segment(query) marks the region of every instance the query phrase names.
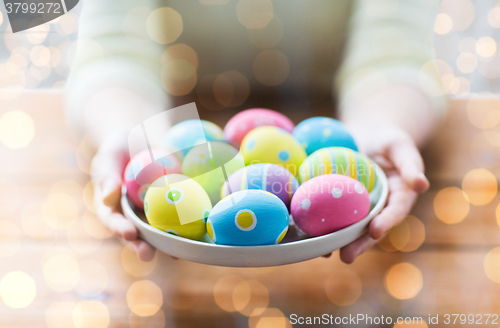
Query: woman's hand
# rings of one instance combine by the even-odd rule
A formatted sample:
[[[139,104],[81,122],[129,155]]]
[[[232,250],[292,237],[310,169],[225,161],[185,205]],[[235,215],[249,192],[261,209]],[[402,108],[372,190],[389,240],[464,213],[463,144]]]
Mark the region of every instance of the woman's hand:
[[[123,239],[127,246],[134,250],[142,261],[149,261],[153,259],[155,254],[155,249],[150,245],[144,241],[138,239],[138,230],[129,220],[124,217],[121,211],[120,203],[123,171],[129,159],[129,157],[126,132],[121,132],[112,135],[104,139],[92,161],[91,169],[91,173],[94,186],[94,200],[96,212],[99,218],[110,230]]]
[[[389,188],[389,194],[387,205],[370,223],[367,233],[340,250],[340,259],[346,263],[351,263],[361,254],[376,243],[389,232],[391,228],[401,223],[410,212],[419,193],[425,192],[429,187],[429,183],[424,174],[424,164],[418,149],[413,140],[406,132],[396,126],[388,125],[365,125],[363,126],[347,126],[358,144],[360,150],[374,160],[385,172],[388,178]]]

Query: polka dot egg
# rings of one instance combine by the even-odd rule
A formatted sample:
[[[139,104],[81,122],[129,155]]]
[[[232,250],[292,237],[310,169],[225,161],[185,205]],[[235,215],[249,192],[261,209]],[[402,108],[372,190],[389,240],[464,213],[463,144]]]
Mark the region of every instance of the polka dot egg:
[[[377,181],[376,173],[377,169],[377,165],[366,156],[350,149],[341,147],[330,147],[318,150],[306,158],[300,167],[299,172],[299,181],[301,184],[315,177],[326,174],[339,174],[347,176],[361,182],[368,191],[372,191]]]
[[[207,231],[210,238],[217,244],[225,245],[244,246],[278,244],[284,237],[288,231],[289,219],[288,210],[282,201],[276,196],[268,192],[260,190],[242,190],[234,193],[228,196],[215,205],[208,218],[207,223]]]
[[[306,157],[305,151],[302,147],[290,133],[280,128],[271,126],[264,126],[255,129],[248,133],[242,142],[241,149],[246,165],[261,163],[269,163],[281,166],[289,170],[294,176],[298,176],[299,167]]]
[[[206,234],[206,220],[212,208],[212,205],[208,196],[204,189],[195,181],[183,175],[177,174],[171,174],[157,179],[147,190],[144,202],[144,211],[147,219],[150,225],[156,228],[171,234],[195,240],[201,240]]]
[[[182,173],[187,176],[192,178],[202,186],[209,196],[213,204],[217,203],[221,198],[221,188],[227,177],[245,166],[241,153],[234,147],[230,144],[223,141],[212,141],[208,144],[198,145],[191,149],[185,157],[182,163]]]
[[[355,142],[351,135],[344,127],[342,123],[334,119],[326,117],[313,117],[303,121],[297,125],[293,131],[293,135],[305,149],[307,154],[309,155],[319,149],[327,147],[343,147],[355,150],[356,152],[358,150]]]
[[[124,172],[124,183],[127,189],[127,194],[129,198],[137,207],[142,209],[145,193],[150,184],[163,175],[175,173],[181,173],[181,166],[179,161],[176,157],[161,150],[154,149],[150,152],[149,150],[145,150],[135,155],[127,165]]]
[[[241,144],[245,136],[252,130],[261,126],[274,126],[279,127],[289,132],[292,132],[294,128],[293,122],[286,116],[278,112],[267,109],[256,108],[246,110],[239,113],[234,116],[229,120],[224,129],[224,139],[233,141]]]
[[[331,233],[340,230],[361,220],[369,213],[370,207],[370,201],[368,193],[365,187],[358,181],[346,176],[335,174],[327,174],[309,180],[299,187],[294,196],[291,203],[291,211],[295,224],[303,231],[312,236],[319,236]]]
[[[211,122],[203,120],[191,119],[193,120],[187,120],[177,124],[170,128],[163,137],[162,147],[166,149],[174,149],[178,151],[182,157],[186,155],[192,147],[201,144],[208,142],[206,141],[218,140],[222,139],[222,129],[215,124]]]
[[[289,209],[291,199],[299,185],[297,179],[286,169],[277,165],[265,163],[261,163],[259,164],[253,164],[239,170],[230,176],[228,180],[222,188],[221,192],[223,197],[240,190],[255,189],[262,190],[270,192],[280,198]]]

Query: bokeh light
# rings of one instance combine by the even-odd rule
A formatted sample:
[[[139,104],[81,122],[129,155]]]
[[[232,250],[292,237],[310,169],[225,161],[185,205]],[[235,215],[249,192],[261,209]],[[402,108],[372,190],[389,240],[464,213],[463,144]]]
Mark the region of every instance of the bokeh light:
[[[439,13],[436,17],[435,21],[434,30],[435,33],[442,35],[446,34],[452,30],[453,26],[453,22],[450,16],[445,13]]]
[[[423,285],[423,281],[421,271],[414,265],[410,263],[400,263],[391,267],[387,272],[384,279],[385,288],[388,293],[395,298],[401,300],[410,299],[416,296],[420,291]]]
[[[52,192],[47,198],[42,207],[42,213],[45,223],[54,230],[65,230],[72,226],[76,222],[78,213],[78,205],[75,199],[69,194],[62,192]]]
[[[500,28],[500,7],[493,7],[488,13],[488,17],[487,15],[488,22],[492,27],[496,28]]]
[[[476,53],[480,56],[486,58],[493,56],[496,53],[497,49],[497,45],[495,40],[490,37],[486,36],[477,40],[476,47]]]
[[[123,267],[126,272],[135,277],[143,277],[148,275],[156,268],[157,264],[157,257],[156,253],[152,261],[145,262],[139,259],[136,253],[127,247],[123,247],[121,254],[121,262]]]
[[[377,243],[381,248],[388,252],[400,251],[405,252],[411,252],[417,250],[422,245],[425,240],[425,226],[419,219],[412,215],[408,215],[403,222],[391,229],[386,237]]]
[[[261,83],[267,86],[275,86],[279,85],[284,82],[287,77],[288,77],[290,68],[288,59],[283,53],[277,50],[272,49],[268,50],[264,50],[257,55],[253,63],[253,68],[254,74],[257,80]]]
[[[439,12],[442,13],[444,12],[449,15],[452,20],[453,24],[453,31],[462,31],[467,29],[471,25],[473,21],[475,16],[475,12],[473,3],[469,0],[443,0],[440,4]]]
[[[242,105],[248,97],[250,93],[250,88],[248,80],[244,75],[235,70],[222,73],[217,76],[213,82],[213,90],[214,96],[218,103],[219,103],[225,107],[237,107]]]
[[[153,282],[149,280],[143,280],[135,282],[131,285],[127,292],[126,298],[128,306],[132,312],[139,316],[151,316],[158,312],[163,304],[163,297],[161,289]]]
[[[497,192],[497,182],[496,178],[492,173],[487,170],[483,168],[480,168],[469,171],[462,180],[462,189],[467,195],[470,203],[474,205],[483,205],[487,204],[496,196]]]
[[[236,7],[237,17],[240,23],[244,26],[249,29],[260,29],[265,27],[269,24],[273,17],[273,6],[271,0],[239,0]]]
[[[72,302],[62,301],[64,302],[53,302],[49,307],[46,312],[46,321],[48,328],[63,328],[74,327],[73,314],[76,304]]]
[[[75,288],[80,279],[80,270],[79,265],[75,258],[68,254],[58,254],[50,257],[43,265],[43,274],[46,283],[49,287],[58,292],[64,292],[69,291]]]
[[[237,311],[246,316],[254,315],[258,315],[266,309],[269,304],[269,293],[267,287],[261,283],[255,280],[244,280],[237,285],[234,289],[232,295],[233,306]]]
[[[0,119],[0,141],[6,146],[13,149],[19,149],[28,146],[32,140],[35,134],[35,127],[31,116],[24,112],[19,110],[16,110],[5,113]]]
[[[38,46],[33,47],[30,53],[30,59],[33,64],[37,66],[43,66],[48,65],[51,59],[51,54],[50,50],[46,47],[42,45],[38,45]]]
[[[0,220],[0,258],[12,256],[17,252],[21,244],[21,232],[19,228],[15,224],[10,221],[6,220]]]
[[[109,311],[106,305],[99,301],[83,301],[77,304],[73,312],[73,320],[75,328],[107,328],[110,323],[110,316]]]
[[[355,303],[362,293],[362,284],[361,280],[357,274],[351,270],[347,269],[334,271],[325,281],[325,291],[329,300],[336,305],[341,306],[346,306]]]
[[[249,328],[293,328],[288,318],[284,315],[282,311],[277,308],[268,308],[257,314],[252,314],[249,318],[248,322]]]
[[[497,114],[498,108],[498,97],[492,94],[486,93],[480,93],[480,94],[472,96],[467,103],[466,112],[467,110],[467,116],[470,122],[475,126],[481,129],[486,129],[493,128],[498,122],[498,118]]]
[[[243,282],[243,278],[234,275],[224,276],[225,277],[220,278],[214,286],[213,293],[215,301],[218,306],[225,311],[230,312],[234,312],[238,310],[234,307],[233,299],[233,293],[237,286]]]
[[[149,14],[146,24],[149,37],[154,41],[160,44],[167,44],[175,42],[179,37],[183,30],[183,21],[181,16],[175,9],[168,7],[162,7],[155,10]]]
[[[489,279],[496,283],[500,283],[500,247],[496,247],[489,251],[486,256],[484,260],[484,269],[486,274]]]
[[[0,296],[7,306],[17,309],[20,308],[24,308],[30,305],[36,296],[36,284],[32,277],[23,271],[15,271],[6,274],[0,282]]]
[[[129,315],[129,322],[130,328],[165,328],[165,324],[166,322],[165,317],[165,313],[160,309],[158,312],[151,316],[145,317],[139,316],[132,312]]]
[[[447,224],[455,224],[461,222],[468,215],[470,208],[469,200],[467,194],[460,189],[456,187],[446,187],[448,188],[441,189],[435,197],[434,200],[434,211],[437,217],[442,221]]]

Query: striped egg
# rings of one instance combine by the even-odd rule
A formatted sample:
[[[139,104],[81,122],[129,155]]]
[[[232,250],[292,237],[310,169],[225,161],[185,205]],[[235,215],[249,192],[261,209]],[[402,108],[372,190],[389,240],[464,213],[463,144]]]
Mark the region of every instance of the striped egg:
[[[222,140],[222,129],[213,123],[205,120],[191,119],[179,123],[168,129],[163,138],[162,147],[169,150],[175,149],[182,157],[186,155],[192,147],[214,140]]]
[[[358,150],[355,142],[353,138],[340,121],[327,117],[313,117],[305,120],[298,124],[293,131],[293,135],[306,150],[306,153],[309,155],[322,148],[331,147],[346,147],[357,151]]]
[[[234,193],[226,197],[214,206],[209,215],[206,226],[209,237],[217,244],[225,245],[246,246],[278,244],[284,237],[288,231],[289,221],[289,216],[287,208],[281,200],[276,196],[268,192],[260,190],[242,190]]]
[[[290,133],[280,128],[272,126],[262,126],[251,131],[246,135],[242,142],[241,149],[246,165],[261,163],[269,163],[281,166],[289,170],[294,176],[298,176],[299,167],[306,157],[305,151],[302,147]]]
[[[237,171],[229,177],[228,181],[225,182],[221,190],[221,197],[224,198],[230,194],[241,190],[256,189],[270,192],[280,198],[289,209],[291,199],[299,185],[297,179],[286,169],[278,165],[266,163],[259,163],[250,165]]]
[[[212,205],[208,196],[204,189],[195,181],[183,175],[177,174],[172,174],[158,178],[149,188],[146,193],[144,203],[144,211],[149,224],[154,227],[168,233],[178,236],[194,240],[201,240],[206,234],[206,220],[212,208]]]
[[[123,181],[127,189],[127,194],[129,198],[138,208],[143,209],[143,202],[146,191],[150,184],[163,175],[175,173],[181,173],[181,166],[179,161],[176,157],[158,149],[153,149],[150,154],[150,150],[145,150],[135,155],[127,165],[124,171]]]
[[[277,126],[289,132],[292,132],[294,128],[293,122],[286,116],[278,112],[269,109],[255,108],[243,111],[237,114],[230,119],[226,125],[223,133],[224,139],[233,141],[240,144],[245,136],[252,130],[261,126]]]
[[[318,150],[306,158],[300,167],[299,172],[299,182],[302,184],[314,177],[326,174],[338,174],[348,176],[362,183],[369,193],[372,191],[377,181],[377,174],[376,176],[377,165],[366,156],[351,149],[340,147],[329,147]]]
[[[327,175],[317,176],[301,185],[296,192],[291,203],[291,211],[295,224],[303,231],[312,236],[320,236],[340,230],[361,220],[369,213],[370,207],[370,201],[368,193],[366,189],[360,182],[349,177],[337,174],[325,174]]]

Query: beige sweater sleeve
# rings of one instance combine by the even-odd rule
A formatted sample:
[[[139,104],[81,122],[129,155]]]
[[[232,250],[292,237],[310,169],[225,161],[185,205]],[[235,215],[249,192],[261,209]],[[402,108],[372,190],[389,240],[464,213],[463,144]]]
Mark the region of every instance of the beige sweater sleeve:
[[[160,110],[165,108],[166,96],[163,90],[161,80],[161,56],[165,46],[154,42],[148,37],[146,20],[150,12],[155,9],[162,6],[162,0],[143,0],[139,2],[135,0],[85,0],[80,18],[80,27],[76,55],[66,90],[66,101],[67,115],[70,122],[77,127],[81,126],[82,112],[86,102],[93,93],[108,86],[122,86],[136,92]]]
[[[347,108],[356,108],[355,104],[368,95],[390,84],[404,83],[414,85],[428,95],[430,99],[438,117],[443,117],[447,104],[439,75],[431,61],[432,57],[432,37],[434,21],[438,10],[439,1],[429,0],[356,0],[353,15],[351,19],[350,33],[343,63],[337,74],[335,83],[339,97],[339,107],[341,112]]]

